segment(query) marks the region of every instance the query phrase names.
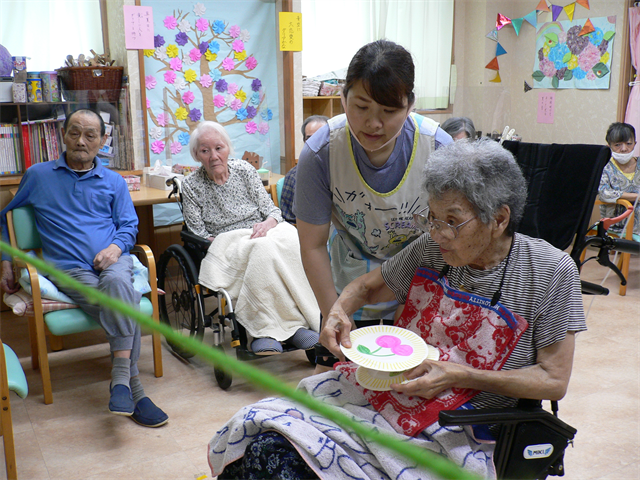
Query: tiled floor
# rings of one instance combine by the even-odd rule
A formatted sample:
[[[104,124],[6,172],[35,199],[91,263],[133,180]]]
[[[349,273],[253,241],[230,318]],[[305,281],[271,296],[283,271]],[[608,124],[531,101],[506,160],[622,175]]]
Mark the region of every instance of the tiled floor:
[[[19,479],[186,479],[210,478],[206,452],[207,443],[219,427],[242,406],[265,396],[264,392],[256,391],[240,378],[235,378],[231,388],[225,392],[217,387],[212,367],[195,358],[189,365],[175,358],[164,346],[164,377],[157,379],[152,374],[150,337],[145,337],[140,368],[142,381],[148,395],[171,416],[168,425],[158,429],[146,429],[125,418],[108,414],[107,409],[110,370],[109,351],[98,331],[68,339],[67,350],[50,355],[55,403],[44,406],[39,375],[31,369],[28,354],[27,326],[25,320],[5,312],[2,316],[2,340],[16,351],[26,372],[30,390],[26,401],[11,393]],[[574,448],[569,448],[565,456],[566,480],[610,479],[615,480],[640,479],[640,357],[640,261],[634,257],[626,297],[619,297],[615,277],[610,275],[605,285],[612,289],[608,297],[584,297],[586,310],[593,301],[588,320],[589,331],[578,336],[573,373],[569,392],[560,405],[560,417],[578,429]],[[260,366],[293,385],[314,371],[302,351],[261,359]],[[582,278],[600,283],[607,270],[597,265],[588,265],[583,272]],[[5,470],[1,468],[0,479],[5,478]]]

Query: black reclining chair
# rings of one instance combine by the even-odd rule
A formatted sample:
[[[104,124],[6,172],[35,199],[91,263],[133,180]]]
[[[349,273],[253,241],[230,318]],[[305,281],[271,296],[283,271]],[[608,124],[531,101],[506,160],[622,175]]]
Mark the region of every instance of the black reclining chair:
[[[543,239],[561,250],[566,250],[573,244],[571,255],[580,268],[579,258],[585,244],[584,239],[589,227],[592,210],[602,171],[610,157],[609,147],[590,145],[537,144],[507,141],[502,145],[512,153],[521,167],[528,184],[528,196],[523,219],[517,231],[529,236]],[[558,406],[556,401],[550,403],[553,414],[543,409],[541,401],[521,399],[516,408],[444,411],[440,412],[439,421],[442,426],[461,425],[500,425],[494,457],[498,479],[544,479],[549,475],[564,476],[563,458],[565,449],[572,441],[577,431],[557,417]],[[582,281],[583,293],[604,293],[602,287]]]

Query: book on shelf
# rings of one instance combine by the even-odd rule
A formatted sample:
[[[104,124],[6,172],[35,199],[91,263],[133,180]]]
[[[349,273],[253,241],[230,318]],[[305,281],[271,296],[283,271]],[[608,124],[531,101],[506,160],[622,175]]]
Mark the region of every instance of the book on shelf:
[[[20,138],[17,131],[17,126],[14,124],[8,124],[2,123],[0,126],[0,175],[9,175],[21,173],[20,159],[21,157],[19,144]]]

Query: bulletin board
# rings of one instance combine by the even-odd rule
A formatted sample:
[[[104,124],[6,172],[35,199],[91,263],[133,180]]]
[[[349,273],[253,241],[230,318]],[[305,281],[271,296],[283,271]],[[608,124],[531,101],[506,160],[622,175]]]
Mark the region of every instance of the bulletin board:
[[[260,161],[260,165],[276,173],[280,172],[280,147],[277,56],[278,40],[276,25],[275,3],[259,0],[202,0],[198,2],[178,2],[166,0],[139,0],[139,5],[152,7],[154,30],[154,48],[143,50],[144,60],[141,64],[141,82],[144,86],[143,98],[148,149],[151,167],[159,160],[166,165],[195,165],[188,150],[190,135],[200,121],[209,120],[217,122],[225,127],[231,138],[235,152],[234,157]]]

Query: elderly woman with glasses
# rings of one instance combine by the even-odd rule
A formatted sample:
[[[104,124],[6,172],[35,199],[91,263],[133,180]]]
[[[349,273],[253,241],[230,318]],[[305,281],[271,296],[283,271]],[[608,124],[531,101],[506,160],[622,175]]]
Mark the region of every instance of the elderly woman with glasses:
[[[399,345],[404,337],[393,327],[376,326],[375,345],[366,344],[350,318],[362,305],[395,299],[405,307],[395,326],[413,331],[439,354],[416,362],[415,367],[403,372],[405,380],[379,389],[355,362],[339,363],[333,371],[303,379],[298,387],[378,430],[395,432],[408,442],[437,452],[484,478],[495,478],[492,437],[495,430],[441,428],[437,422],[439,410],[514,406],[519,398],[559,400],[566,394],[572,366],[575,334],[586,329],[578,271],[571,257],[544,241],[514,232],[525,210],[526,182],[513,156],[494,141],[456,142],[432,153],[425,168],[423,185],[427,204],[414,218],[425,234],[377,269],[349,283],[331,309],[321,334],[321,342],[338,357],[365,355],[412,357],[411,345]],[[266,470],[287,464],[296,472],[285,478],[315,478],[318,471],[325,478],[399,478],[410,470],[409,478],[433,478],[408,462],[286,399],[267,399],[241,410],[210,442],[209,457],[214,475],[225,469],[220,478],[252,478],[252,464]]]

